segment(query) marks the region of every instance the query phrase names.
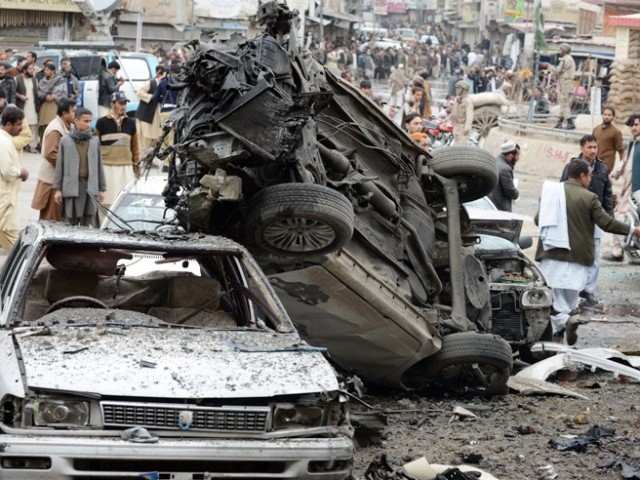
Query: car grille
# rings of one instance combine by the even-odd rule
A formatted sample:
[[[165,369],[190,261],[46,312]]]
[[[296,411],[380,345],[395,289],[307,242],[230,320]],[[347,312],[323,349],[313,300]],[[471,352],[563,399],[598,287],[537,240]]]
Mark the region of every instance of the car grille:
[[[492,311],[492,324],[491,333],[499,335],[508,341],[518,341],[525,338],[524,316],[524,312],[521,308],[519,300],[519,294],[512,292],[503,292],[499,293],[492,293],[491,297]]]
[[[199,431],[242,432],[262,432],[266,431],[270,411],[270,407],[201,407],[144,403],[101,402],[104,426],[126,427],[137,426],[159,429]],[[179,422],[180,415],[184,412],[189,412],[193,415],[192,420],[188,428],[181,428]]]

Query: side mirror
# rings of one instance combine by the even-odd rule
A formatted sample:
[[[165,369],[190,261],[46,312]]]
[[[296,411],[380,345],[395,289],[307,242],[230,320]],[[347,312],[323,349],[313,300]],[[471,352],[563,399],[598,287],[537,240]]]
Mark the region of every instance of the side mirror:
[[[523,236],[519,238],[518,243],[519,247],[523,250],[530,248],[533,244],[533,238],[530,236]]]

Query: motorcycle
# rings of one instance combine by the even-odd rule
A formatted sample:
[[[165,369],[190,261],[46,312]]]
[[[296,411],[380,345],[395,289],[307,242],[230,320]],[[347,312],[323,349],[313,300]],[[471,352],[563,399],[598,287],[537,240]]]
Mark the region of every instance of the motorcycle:
[[[454,137],[453,136],[453,124],[449,118],[441,118],[433,117],[424,123],[424,130],[427,134],[429,138],[429,142],[430,150],[436,150],[453,144]]]

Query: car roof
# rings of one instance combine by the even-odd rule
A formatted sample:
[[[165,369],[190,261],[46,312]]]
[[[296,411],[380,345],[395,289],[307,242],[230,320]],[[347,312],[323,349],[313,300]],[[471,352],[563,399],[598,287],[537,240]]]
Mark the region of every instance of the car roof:
[[[108,231],[92,228],[73,226],[59,222],[38,221],[26,227],[22,235],[28,239],[35,236],[44,244],[52,243],[76,245],[99,246],[114,248],[123,248],[156,249],[165,251],[194,250],[203,252],[241,254],[249,256],[245,248],[233,241],[225,237],[199,234],[184,234],[173,231],[167,232],[134,232]]]

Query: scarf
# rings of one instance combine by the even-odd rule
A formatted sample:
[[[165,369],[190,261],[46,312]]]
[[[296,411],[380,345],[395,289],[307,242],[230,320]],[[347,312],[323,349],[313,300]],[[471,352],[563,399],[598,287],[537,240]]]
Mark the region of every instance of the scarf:
[[[92,138],[92,132],[90,131],[86,132],[78,131],[75,126],[72,126],[71,130],[69,132],[69,136],[77,143],[82,143]]]

